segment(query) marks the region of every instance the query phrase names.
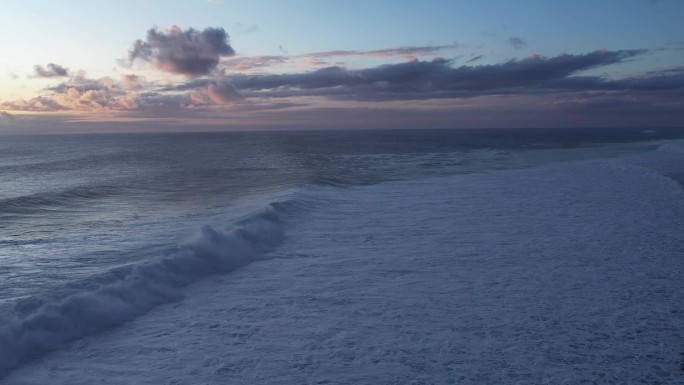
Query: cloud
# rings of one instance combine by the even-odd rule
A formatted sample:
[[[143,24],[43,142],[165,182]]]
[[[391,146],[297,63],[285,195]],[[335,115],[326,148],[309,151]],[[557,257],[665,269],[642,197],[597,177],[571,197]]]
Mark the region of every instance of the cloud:
[[[44,95],[31,99],[0,103],[0,109],[9,111],[46,112],[60,112],[59,116],[83,116],[83,120],[103,119],[136,121],[146,119],[223,124],[227,121],[278,126],[300,124],[295,119],[298,115],[304,125],[328,121],[336,116],[352,115],[360,119],[367,111],[385,108],[385,113],[372,117],[379,122],[396,123],[404,109],[423,111],[407,113],[406,118],[432,125],[430,116],[440,119],[445,127],[452,123],[446,118],[463,119],[468,116],[486,123],[502,119],[500,113],[512,119],[520,119],[521,126],[528,122],[557,121],[563,112],[563,119],[586,116],[601,116],[599,123],[630,115],[624,109],[644,111],[644,115],[670,126],[673,119],[680,117],[684,95],[684,68],[670,68],[617,79],[583,75],[583,71],[628,61],[645,50],[606,51],[601,50],[583,54],[546,57],[539,55],[488,65],[455,65],[453,61],[439,58],[425,61],[415,60],[360,69],[333,66],[309,72],[278,74],[226,74],[213,70],[212,76],[195,77],[177,84],[150,82],[135,74],[127,74],[118,79],[107,78],[91,79],[80,73],[59,84],[49,87]],[[486,101],[488,107],[478,110],[477,105]],[[670,114],[670,118],[656,118],[661,114]],[[530,114],[535,117],[521,118]]]
[[[360,50],[340,50],[326,51],[299,55],[299,57],[329,58],[334,57],[377,57],[381,58],[398,57],[407,57],[412,59],[418,56],[433,55],[445,50],[450,49],[459,48],[460,44],[454,43],[448,45],[426,46],[409,46],[372,50],[358,51]]]
[[[129,53],[129,61],[138,59],[149,62],[162,71],[190,76],[208,75],[218,64],[221,57],[232,56],[236,53],[229,44],[229,37],[223,28],[207,28],[201,31],[190,28],[184,31],[176,25],[164,31],[160,31],[156,28],[149,29],[145,40],[137,40]]]
[[[53,63],[48,63],[46,68],[40,65],[34,65],[34,76],[37,77],[51,78],[56,77],[68,77],[69,73],[68,69],[60,65]]]
[[[464,63],[472,63],[477,61],[483,58],[483,55],[478,55],[476,56],[471,58]]]
[[[518,37],[513,36],[506,40],[510,44],[516,49],[520,49],[526,46],[527,46],[527,42],[524,40]]]
[[[593,76],[576,76],[559,79],[550,82],[546,85],[548,89],[556,90],[579,91],[607,91],[611,92],[620,91],[645,92],[655,92],[664,93],[670,96],[676,96],[684,98],[684,67],[647,72],[643,74],[619,79],[605,79]]]
[[[254,72],[271,67],[276,67],[287,64],[292,64],[296,66],[303,65],[310,67],[321,67],[331,65],[331,62],[342,64],[339,60],[329,60],[332,59],[355,58],[366,58],[389,59],[402,58],[405,60],[414,60],[422,56],[435,56],[441,52],[447,50],[462,47],[458,43],[430,46],[408,46],[371,50],[337,50],[307,53],[303,54],[288,56],[280,46],[283,55],[241,56],[223,59],[220,64],[220,68],[231,71],[250,72]]]
[[[49,112],[53,112],[67,109],[49,97],[40,96],[27,100],[21,99],[9,102],[4,102],[0,104],[3,108],[15,111]]]
[[[21,99],[8,102],[0,103],[0,108],[13,111],[48,112],[70,111],[75,112],[96,112],[100,113],[125,111],[129,112],[150,110],[163,111],[231,104],[243,100],[242,96],[235,90],[231,81],[223,75],[218,75],[213,78],[194,79],[186,83],[185,87],[161,87],[153,82],[149,82],[143,77],[133,74],[123,74],[119,80],[106,77],[96,79],[87,78],[82,72],[59,84],[47,87],[48,94],[25,100]]]
[[[121,85],[125,88],[133,90],[142,90],[145,85],[145,78],[138,75],[132,74],[125,74],[122,77]]]
[[[231,82],[227,79],[219,79],[214,82],[208,85],[206,89],[206,94],[209,98],[214,104],[227,104],[241,99],[241,97],[235,89]]]
[[[26,100],[21,99],[0,104],[4,108],[11,110],[39,112],[74,111],[90,112],[99,111],[129,110],[138,108],[137,97],[137,91],[145,86],[142,78],[135,75],[123,75],[120,81],[107,77],[96,79],[86,78],[83,72],[78,74],[59,84],[46,88],[50,93],[46,95],[36,97]]]
[[[372,68],[353,70],[344,67],[334,66],[306,73],[273,75],[236,75],[232,77],[233,83],[240,92],[253,90],[255,94],[282,96],[325,95],[335,98],[375,99],[380,100],[469,97],[481,94],[527,92],[567,88],[576,89],[570,77],[582,71],[621,62],[644,52],[640,50],[607,51],[603,50],[581,55],[562,55],[550,58],[535,56],[520,60],[511,60],[501,64],[453,67],[451,61],[439,58],[428,61],[415,60],[397,64],[388,64]],[[600,79],[591,81],[593,87],[608,83]]]
[[[524,59],[489,65],[468,65],[454,66],[452,61],[439,58],[428,61],[414,60],[396,64],[389,64],[358,70],[337,66],[332,66],[309,72],[281,74],[234,74],[230,76],[235,91],[248,100],[252,98],[283,98],[320,97],[330,100],[380,101],[470,98],[486,95],[513,95],[565,93],[581,91],[632,91],[636,92],[659,91],[675,92],[684,89],[684,77],[680,70],[674,69],[643,74],[638,77],[611,80],[599,77],[581,76],[582,71],[623,62],[646,51],[640,50],[630,50],[614,51],[601,50],[575,56],[566,54],[548,58],[540,55],[533,55]],[[208,90],[209,86],[215,83],[217,79],[199,78],[175,85],[163,87],[158,91],[170,93]]]
[[[221,61],[221,67],[233,71],[248,71],[284,64],[290,61],[291,59],[285,56],[271,55],[265,55],[261,56],[248,56],[234,57]]]

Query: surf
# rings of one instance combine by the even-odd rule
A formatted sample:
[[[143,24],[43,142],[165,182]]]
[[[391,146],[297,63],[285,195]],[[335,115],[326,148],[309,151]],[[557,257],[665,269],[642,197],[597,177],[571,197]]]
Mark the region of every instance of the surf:
[[[263,257],[283,240],[286,227],[285,217],[289,211],[295,210],[302,205],[292,200],[272,201],[264,207],[223,228],[205,224],[190,240],[185,242],[170,254],[152,260],[135,263],[117,280],[90,291],[79,292],[57,301],[46,303],[28,315],[10,317],[0,329],[0,377],[21,364],[63,347],[72,341],[110,328],[145,314],[158,305],[179,300],[183,296],[182,288],[208,275],[228,273]]]

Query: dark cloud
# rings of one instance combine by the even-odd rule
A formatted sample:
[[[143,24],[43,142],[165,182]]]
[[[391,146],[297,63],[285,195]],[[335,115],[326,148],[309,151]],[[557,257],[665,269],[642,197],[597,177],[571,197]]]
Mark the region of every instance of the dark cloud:
[[[38,65],[34,65],[34,76],[37,77],[53,78],[54,77],[66,77],[70,75],[68,69],[60,65],[54,63],[50,63],[45,67]]]
[[[585,70],[622,62],[645,51],[642,50],[625,50],[621,51],[597,51],[582,55],[562,55],[550,58],[534,56],[521,60],[511,60],[502,64],[453,67],[451,61],[443,59],[435,59],[431,61],[412,61],[359,70],[352,70],[337,66],[329,67],[307,73],[293,74],[248,76],[238,75],[232,77],[234,86],[240,91],[253,91],[262,92],[266,95],[272,93],[282,96],[289,94],[296,95],[312,94],[319,95],[327,93],[333,97],[394,99],[467,97],[480,94],[523,92],[553,88],[574,87],[574,85],[562,84],[573,75]],[[601,79],[592,83],[605,82]]]
[[[107,85],[99,80],[93,79],[85,79],[82,81],[70,81],[64,82],[54,85],[48,87],[45,89],[49,91],[60,92],[65,92],[72,87],[80,92],[105,90],[108,89]]]
[[[186,30],[182,30],[176,25],[165,31],[160,31],[156,28],[150,29],[147,33],[145,40],[137,40],[128,54],[131,61],[138,59],[150,62],[163,71],[190,76],[197,76],[209,74],[218,64],[222,56],[232,56],[236,53],[229,44],[229,37],[223,28],[207,28],[201,31],[190,28]]]
[[[204,88],[213,83],[213,79],[207,78],[199,78],[197,79],[193,79],[176,85],[170,86],[162,87],[157,91],[164,92],[172,92],[194,90]]]
[[[351,71],[341,67],[329,67],[311,72],[299,74],[269,75],[247,76],[235,75],[233,78],[235,85],[240,89],[258,90],[273,89],[281,87],[291,87],[309,89],[323,88],[341,86],[349,87],[366,83],[370,80],[361,77],[361,71]]]
[[[516,49],[520,49],[526,46],[527,46],[527,42],[524,40],[518,37],[513,36],[506,40],[510,44]]]
[[[593,76],[575,76],[562,79],[558,79],[547,84],[547,88],[554,90],[600,91],[625,91],[648,92],[666,92],[671,95],[679,93],[684,99],[684,68],[675,68],[656,71],[652,71],[636,76],[618,79],[613,79],[609,80]]]
[[[583,90],[617,90],[624,89],[639,90],[673,88],[681,87],[683,82],[676,80],[682,75],[675,70],[646,74],[641,78],[610,80],[596,77],[578,76],[581,71],[622,62],[645,51],[639,50],[615,51],[601,50],[582,55],[562,55],[550,58],[538,56],[491,65],[463,65],[455,68],[450,60],[436,59],[429,61],[412,61],[358,70],[351,70],[337,65],[306,73],[271,75],[232,75],[232,85],[245,97],[270,97],[281,98],[303,96],[321,96],[336,99],[375,100],[405,100],[473,97],[477,95],[543,93]],[[161,88],[161,92],[182,92],[205,89],[215,83],[215,79],[200,78],[173,86]]]
[[[472,63],[477,61],[483,58],[483,55],[478,55],[466,61],[465,63]]]

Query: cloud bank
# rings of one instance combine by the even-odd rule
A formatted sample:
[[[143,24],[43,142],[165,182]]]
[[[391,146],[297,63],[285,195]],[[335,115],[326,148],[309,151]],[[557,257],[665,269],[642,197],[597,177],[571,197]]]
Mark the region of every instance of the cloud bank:
[[[629,50],[611,51],[602,50],[580,55],[562,55],[550,58],[536,55],[520,60],[511,60],[501,64],[452,66],[452,61],[439,58],[428,61],[411,61],[358,70],[351,70],[337,65],[305,73],[270,75],[232,75],[233,84],[241,92],[250,91],[263,96],[328,96],[332,98],[351,98],[361,100],[395,100],[470,97],[485,94],[502,94],[576,90],[583,86],[592,89],[613,89],[620,86],[627,87],[627,81],[621,85],[604,79],[572,76],[582,71],[623,62],[646,51],[640,50]],[[644,80],[634,79],[632,88],[643,84]]]
[[[165,81],[150,81],[138,75],[126,74],[117,79],[107,77],[92,79],[79,73],[45,89],[45,94],[34,98],[0,103],[0,109],[12,112],[58,112],[64,116],[91,112],[94,119],[168,119],[172,121],[210,121],[214,124],[259,124],[296,127],[324,122],[333,124],[332,117],[357,116],[356,125],[390,126],[399,119],[408,124],[446,127],[462,119],[482,122],[506,119],[506,124],[522,126],[528,121],[538,125],[545,119],[551,121],[561,119],[568,124],[604,123],[620,118],[635,124],[657,117],[671,125],[684,114],[684,68],[663,69],[621,78],[611,78],[585,75],[585,71],[631,61],[646,50],[599,50],[582,54],[564,54],[552,57],[536,55],[493,64],[479,65],[482,56],[474,56],[461,65],[444,58],[425,60],[411,58],[414,54],[430,56],[450,46],[405,47],[368,51],[331,51],[307,54],[311,57],[322,59],[339,56],[364,56],[387,55],[409,59],[402,62],[357,69],[334,65],[311,71],[279,74],[267,73],[250,74],[250,70],[260,69],[305,55],[222,58],[232,52],[226,33],[219,29],[184,30],[175,27],[162,32],[152,28],[145,41],[136,41],[130,59],[147,61],[163,71],[189,76],[187,80],[176,83]],[[586,120],[572,120],[584,115]]]

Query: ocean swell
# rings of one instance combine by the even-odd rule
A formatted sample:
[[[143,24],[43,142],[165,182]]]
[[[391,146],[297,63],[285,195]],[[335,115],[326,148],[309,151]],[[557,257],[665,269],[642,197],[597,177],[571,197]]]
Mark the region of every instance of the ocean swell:
[[[79,186],[57,191],[49,191],[3,199],[0,199],[0,215],[17,214],[29,214],[46,210],[57,210],[75,206],[86,201],[92,201],[103,197],[117,194],[121,189],[111,184],[104,184],[100,185]]]

